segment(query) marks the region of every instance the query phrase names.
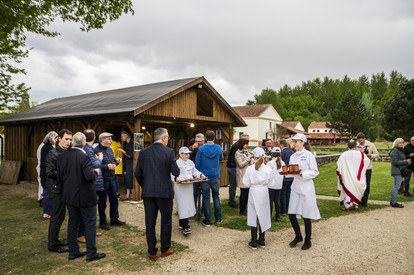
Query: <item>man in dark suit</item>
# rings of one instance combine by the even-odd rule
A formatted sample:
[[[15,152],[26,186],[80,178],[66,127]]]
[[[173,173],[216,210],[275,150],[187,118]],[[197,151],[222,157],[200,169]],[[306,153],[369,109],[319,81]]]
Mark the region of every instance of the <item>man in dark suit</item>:
[[[180,171],[176,163],[174,151],[170,148],[166,147],[168,143],[169,137],[167,129],[163,128],[157,128],[154,132],[154,144],[149,147],[142,150],[139,155],[135,172],[135,176],[139,184],[142,188],[142,197],[144,202],[145,214],[146,235],[149,255],[148,255],[151,260],[155,261],[157,257],[156,239],[155,228],[158,211],[159,210],[161,214],[161,252],[164,257],[171,254],[175,251],[170,248],[171,244],[172,220],[173,196],[173,187],[171,181],[171,173],[179,182]]]
[[[284,177],[283,182],[283,184],[280,198],[281,206],[281,215],[284,216],[288,213],[289,201],[290,199],[291,187],[293,180],[293,178],[288,178]],[[279,145],[281,149],[281,153],[282,161],[286,163],[284,164],[288,167],[290,159],[291,156],[294,152],[290,149],[289,148],[286,140],[282,139],[283,140],[279,140]]]
[[[57,159],[57,165],[58,181],[62,183],[62,198],[68,209],[69,215],[67,239],[68,239],[69,257],[69,261],[86,255],[86,261],[91,261],[100,259],[106,256],[105,253],[97,253],[95,237],[96,231],[96,206],[97,202],[94,182],[99,173],[99,169],[93,169],[90,159],[83,149],[86,143],[86,136],[79,132],[74,135],[72,140],[73,148],[69,151],[61,154]],[[80,252],[77,240],[78,232],[81,218],[84,222],[85,226],[86,252]]]

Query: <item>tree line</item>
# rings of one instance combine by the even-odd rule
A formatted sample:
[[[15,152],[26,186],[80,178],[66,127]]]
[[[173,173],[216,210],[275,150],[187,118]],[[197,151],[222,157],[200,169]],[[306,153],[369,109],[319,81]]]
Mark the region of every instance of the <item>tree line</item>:
[[[286,85],[277,90],[266,88],[259,94],[255,94],[253,100],[248,100],[245,105],[272,104],[284,121],[300,121],[306,131],[311,121],[326,121],[329,128],[333,129],[341,134],[354,136],[359,132],[364,132],[369,139],[374,140],[382,139],[393,140],[397,134],[406,139],[414,133],[413,123],[414,117],[414,80],[410,81],[398,71],[392,71],[388,78],[384,72],[373,74],[369,79],[365,74],[356,79],[351,79],[347,75],[340,79],[334,79],[327,77],[314,79],[292,87]]]

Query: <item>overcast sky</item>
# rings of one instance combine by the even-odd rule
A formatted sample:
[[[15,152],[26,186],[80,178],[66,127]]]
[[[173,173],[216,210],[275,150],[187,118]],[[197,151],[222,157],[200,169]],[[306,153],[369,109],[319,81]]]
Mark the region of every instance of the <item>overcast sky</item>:
[[[354,78],[384,71],[388,75],[394,69],[410,79],[414,78],[414,0],[292,0],[288,1],[264,0],[249,1],[245,0],[153,0],[149,1],[134,1],[135,16],[125,15],[115,22],[106,24],[102,30],[94,30],[88,33],[82,32],[77,24],[57,21],[50,29],[59,31],[62,35],[54,39],[32,34],[27,35],[27,47],[33,47],[28,58],[20,65],[27,69],[27,75],[17,79],[32,87],[30,92],[31,100],[41,103],[54,98],[198,76],[204,76],[231,105],[242,105],[265,88],[278,89],[286,84],[292,86],[320,77],[341,78],[345,75]]]

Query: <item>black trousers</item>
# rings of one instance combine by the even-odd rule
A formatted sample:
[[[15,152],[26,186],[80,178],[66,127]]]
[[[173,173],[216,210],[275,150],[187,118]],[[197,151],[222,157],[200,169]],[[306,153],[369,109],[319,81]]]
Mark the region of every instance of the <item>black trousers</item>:
[[[368,197],[370,192],[370,184],[372,172],[372,169],[368,169],[370,170],[366,170],[366,188],[363,196],[361,200],[361,204],[364,205],[366,205],[368,201]]]
[[[240,213],[244,213],[242,212],[246,211],[248,201],[249,193],[249,188],[240,188],[240,196],[239,201]]]
[[[146,239],[147,237],[148,253],[151,255],[156,255],[157,251],[156,244],[157,240],[156,237],[155,228],[158,212],[159,210],[161,214],[161,252],[164,253],[171,247],[172,217],[173,199],[169,198],[143,198],[145,211]]]
[[[62,200],[62,194],[58,194],[49,192],[49,197],[51,198],[53,209],[49,225],[48,238],[48,248],[51,249],[55,249],[59,247],[60,246],[59,241],[59,234],[61,226],[65,218],[66,206],[64,202]]]
[[[278,218],[280,217],[281,205],[280,198],[281,190],[271,189],[269,187],[269,191],[270,209],[270,213],[272,217],[273,205],[274,204],[275,206],[276,214],[276,218]]]
[[[189,219],[187,218],[183,219],[179,219],[179,225],[184,229],[189,228]]]
[[[296,214],[289,214],[289,218],[292,226],[297,237],[302,237],[302,236],[299,224],[296,217]],[[306,218],[302,218],[304,219],[305,227],[305,241],[310,241],[311,239],[311,220]]]

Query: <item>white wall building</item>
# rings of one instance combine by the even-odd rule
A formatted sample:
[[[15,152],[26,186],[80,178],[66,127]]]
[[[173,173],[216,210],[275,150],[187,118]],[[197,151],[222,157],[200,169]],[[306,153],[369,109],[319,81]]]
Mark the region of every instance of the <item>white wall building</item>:
[[[238,141],[241,134],[248,134],[250,139],[249,146],[258,146],[259,142],[267,138],[272,138],[272,131],[274,131],[276,124],[281,124],[283,120],[281,117],[271,104],[266,104],[262,105],[238,106],[231,107],[243,118],[247,125],[246,127],[234,127],[235,132],[233,136],[233,141]]]

